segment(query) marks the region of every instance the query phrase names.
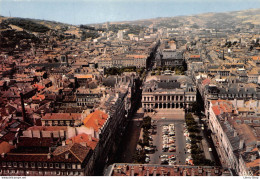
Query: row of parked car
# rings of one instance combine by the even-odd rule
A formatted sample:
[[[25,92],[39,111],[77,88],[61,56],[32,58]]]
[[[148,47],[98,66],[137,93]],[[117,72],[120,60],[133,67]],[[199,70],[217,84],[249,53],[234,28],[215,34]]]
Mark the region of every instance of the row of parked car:
[[[176,152],[176,148],[175,143],[176,139],[175,134],[175,128],[174,124],[170,124],[168,125],[164,125],[162,129],[162,134],[163,132],[162,138],[163,144],[162,148],[163,152]]]
[[[176,152],[176,148],[175,141],[176,143],[175,129],[175,125],[173,124],[168,124],[170,125],[166,125],[162,126],[162,145],[163,145],[162,148],[163,152]],[[176,165],[176,159],[175,155],[168,155],[164,154],[160,156],[161,161],[161,165],[162,164]]]
[[[160,156],[161,162],[161,164],[163,164],[176,165],[177,164],[175,155],[162,155]]]
[[[152,135],[155,135],[157,133],[156,128],[157,128],[156,125],[152,125],[150,130],[149,131],[149,146],[145,146],[144,149],[148,154],[146,154],[145,162],[148,163],[150,162],[150,157],[149,153],[150,154],[154,153],[157,149],[156,150],[156,146],[153,145],[153,139]]]
[[[186,123],[184,123],[184,129],[183,133],[184,131],[184,135],[186,138],[186,149],[185,149],[188,154],[186,158],[186,164],[189,165],[193,165],[193,161],[191,155],[191,140],[189,136],[189,133],[187,129]]]

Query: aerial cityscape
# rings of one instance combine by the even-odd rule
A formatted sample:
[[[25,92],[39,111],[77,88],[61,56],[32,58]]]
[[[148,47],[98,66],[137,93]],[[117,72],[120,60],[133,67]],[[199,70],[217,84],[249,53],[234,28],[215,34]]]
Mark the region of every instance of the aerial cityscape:
[[[5,7],[0,17],[0,176],[219,176],[260,176],[260,8],[260,3],[254,0],[247,3],[238,0],[238,5],[220,11],[220,5],[207,11],[206,6],[197,11],[192,9],[189,14],[182,8],[170,15],[170,8],[163,10],[164,5],[169,6],[170,1],[162,1],[162,5],[150,14],[148,8],[138,16],[140,3],[136,0],[138,8],[133,8],[134,15],[128,15],[127,5],[134,6],[119,0],[109,0],[105,13],[96,18],[80,18],[75,9],[85,3],[74,5],[74,1],[64,0],[56,0],[56,4],[69,2],[52,14],[48,13],[27,17],[25,7],[45,6],[44,9],[53,8],[50,1],[30,0],[4,0],[0,2]],[[75,16],[66,17],[58,10],[69,7]],[[112,12],[116,4],[126,12],[127,16]],[[86,0],[99,7],[103,0],[96,1]],[[198,0],[200,4],[194,5],[196,10],[206,0]],[[83,13],[92,13],[90,17],[95,16],[94,9]],[[160,0],[151,0],[152,4],[159,4]],[[184,7],[180,2],[175,8]],[[150,0],[144,0],[142,4],[148,4]],[[227,0],[227,4],[232,4],[233,0]],[[36,13],[28,9],[28,14]],[[244,5],[244,9],[235,9]],[[187,3],[192,0],[186,0],[182,3]]]

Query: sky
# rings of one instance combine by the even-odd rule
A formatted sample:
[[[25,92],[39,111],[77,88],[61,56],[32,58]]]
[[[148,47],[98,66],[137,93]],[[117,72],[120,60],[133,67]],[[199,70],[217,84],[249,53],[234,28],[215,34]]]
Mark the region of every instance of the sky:
[[[255,8],[260,8],[260,0],[0,0],[0,15],[5,16],[30,18],[48,20],[52,20],[65,23],[78,25],[81,24],[104,23],[105,22],[134,20],[145,19],[160,17],[170,17],[184,15],[191,15],[209,12],[221,12],[234,11]]]

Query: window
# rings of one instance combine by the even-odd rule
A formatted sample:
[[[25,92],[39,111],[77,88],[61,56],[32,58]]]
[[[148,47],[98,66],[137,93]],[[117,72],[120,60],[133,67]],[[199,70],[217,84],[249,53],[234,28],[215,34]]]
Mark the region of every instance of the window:
[[[72,169],[76,169],[76,164],[72,164]]]
[[[78,164],[77,167],[77,169],[81,169],[81,164]]]
[[[21,169],[23,167],[23,163],[21,162],[19,162],[18,165]]]
[[[33,162],[31,162],[31,167],[34,168],[35,168],[35,163]]]
[[[17,167],[17,163],[15,162],[13,162],[13,167]]]
[[[7,166],[9,167],[13,167],[12,166],[11,162],[7,162]]]
[[[2,162],[2,167],[6,167],[6,162]]]
[[[47,168],[47,163],[43,163],[43,167],[46,168]]]
[[[41,168],[42,167],[42,163],[38,162],[37,164],[38,168]]]
[[[65,164],[63,162],[61,165],[62,170],[63,169],[65,169]]]
[[[53,168],[53,164],[51,162],[49,165],[50,168]]]
[[[55,163],[55,168],[59,168],[59,163]]]
[[[66,168],[69,169],[71,169],[71,164],[66,164]]]

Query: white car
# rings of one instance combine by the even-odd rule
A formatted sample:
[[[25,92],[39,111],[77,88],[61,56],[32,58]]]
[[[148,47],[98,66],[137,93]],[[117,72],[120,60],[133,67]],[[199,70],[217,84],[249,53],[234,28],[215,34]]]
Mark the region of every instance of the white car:
[[[175,142],[174,139],[170,138],[168,142],[170,144],[174,143]]]
[[[176,165],[177,162],[175,161],[170,160],[169,163],[170,166]]]
[[[150,162],[150,158],[148,157],[146,157],[145,160],[146,163],[149,163]]]
[[[160,158],[166,158],[168,161],[168,155],[161,155]]]
[[[163,148],[169,148],[169,145],[165,144],[164,143]]]
[[[175,136],[175,132],[171,132],[170,131],[169,136]]]
[[[163,135],[162,138],[168,138],[168,135]]]
[[[163,140],[163,144],[168,144],[168,139],[164,139],[166,140]]]

